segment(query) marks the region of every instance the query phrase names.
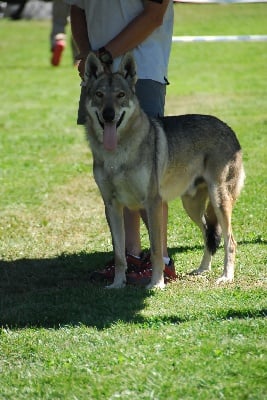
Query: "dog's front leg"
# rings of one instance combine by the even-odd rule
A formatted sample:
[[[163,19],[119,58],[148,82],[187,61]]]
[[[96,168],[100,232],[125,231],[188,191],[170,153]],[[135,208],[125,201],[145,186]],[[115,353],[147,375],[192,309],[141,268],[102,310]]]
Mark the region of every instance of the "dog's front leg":
[[[164,274],[163,251],[162,236],[163,238],[162,229],[163,217],[162,200],[160,196],[158,196],[150,200],[149,204],[146,208],[147,215],[150,244],[151,257],[152,267],[152,277],[151,282],[147,285],[147,289],[159,288],[162,289],[165,287],[164,280]]]
[[[113,247],[115,262],[115,275],[113,283],[106,287],[110,289],[116,288],[114,289],[123,288],[126,284],[126,273],[127,263],[125,253],[125,235],[123,215],[123,207],[119,204],[114,201],[110,205],[106,206],[106,216],[110,229],[112,237]]]

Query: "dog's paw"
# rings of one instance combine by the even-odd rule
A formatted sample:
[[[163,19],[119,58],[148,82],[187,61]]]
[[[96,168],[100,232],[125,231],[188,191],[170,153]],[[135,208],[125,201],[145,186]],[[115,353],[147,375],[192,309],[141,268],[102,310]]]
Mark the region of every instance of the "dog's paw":
[[[161,289],[161,290],[165,288],[165,286],[164,279],[158,282],[154,283],[151,281],[146,287],[146,289],[150,290],[153,289]]]
[[[114,282],[111,284],[106,286],[105,288],[108,289],[121,289],[125,287],[126,286],[126,282],[124,281],[120,282]]]
[[[201,275],[202,273],[203,272],[199,271],[199,269],[197,269],[190,271],[188,274],[188,275],[193,276]]]
[[[221,277],[216,280],[216,284],[218,285],[228,283],[232,283],[234,279],[233,277],[228,277],[224,275],[221,276]]]
[[[118,270],[120,271],[115,271],[115,276],[112,284],[106,286],[107,289],[120,289],[125,287],[126,285],[126,275],[124,270]]]
[[[210,268],[199,268],[197,269],[196,269],[188,273],[190,274],[187,275],[194,276],[198,276],[203,275],[209,273],[210,273],[211,269],[210,271]]]

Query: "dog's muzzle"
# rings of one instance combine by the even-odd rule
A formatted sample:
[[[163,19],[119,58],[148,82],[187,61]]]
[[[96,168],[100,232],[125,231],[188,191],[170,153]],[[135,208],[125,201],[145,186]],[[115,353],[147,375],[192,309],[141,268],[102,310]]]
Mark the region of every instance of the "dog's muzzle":
[[[107,123],[113,123],[113,119],[111,120],[106,120],[105,117],[103,122],[102,122],[97,111],[96,110],[96,115],[99,123],[103,130],[104,128],[104,124]],[[124,110],[116,124],[116,128],[118,128],[121,124],[123,120],[125,115],[125,111]]]
[[[110,122],[110,123],[114,120],[115,116],[115,112],[114,108],[110,107],[106,107],[103,111],[102,114],[104,121],[108,123]]]
[[[98,113],[96,111],[96,115],[99,123],[103,130],[103,144],[105,149],[109,151],[113,151],[116,149],[117,145],[117,129],[121,124],[123,120],[125,113],[125,111],[122,113],[118,121],[114,121],[115,114],[113,109],[111,113],[110,109],[109,112],[103,112],[103,117],[107,117],[106,118],[103,123],[102,121],[101,121]]]

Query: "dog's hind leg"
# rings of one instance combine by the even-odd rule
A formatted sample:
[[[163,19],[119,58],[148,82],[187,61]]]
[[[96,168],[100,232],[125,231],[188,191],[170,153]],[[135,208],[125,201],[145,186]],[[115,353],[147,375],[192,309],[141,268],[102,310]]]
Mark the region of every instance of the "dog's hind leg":
[[[210,197],[218,220],[221,227],[224,240],[224,250],[225,254],[224,259],[224,270],[222,275],[217,281],[217,283],[232,282],[234,279],[234,268],[236,248],[236,243],[233,236],[232,231],[231,220],[233,205],[233,199],[229,193],[226,185],[220,187],[214,187],[210,192]]]
[[[123,216],[123,208],[121,205],[113,203],[113,204],[105,207],[106,215],[107,220],[109,225],[112,237],[113,247],[115,262],[115,275],[113,283],[106,288],[110,289],[116,289],[123,288],[126,284],[126,275],[127,263],[125,253],[125,236]]]
[[[188,195],[182,196],[182,200],[184,208],[189,216],[196,224],[200,229],[202,233],[204,244],[204,253],[199,267],[190,273],[192,275],[198,275],[211,270],[211,266],[212,256],[216,251],[219,245],[220,241],[220,230],[217,219],[213,207],[209,201],[208,203],[208,191],[206,186],[199,188],[194,196]]]

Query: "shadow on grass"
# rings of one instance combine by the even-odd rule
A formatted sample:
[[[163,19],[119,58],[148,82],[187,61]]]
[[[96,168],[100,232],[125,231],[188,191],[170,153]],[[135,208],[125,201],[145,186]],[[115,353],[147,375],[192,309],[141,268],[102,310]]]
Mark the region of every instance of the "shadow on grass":
[[[153,291],[148,291],[143,288],[138,288],[129,286],[121,290],[107,290],[104,283],[90,283],[89,274],[94,270],[102,267],[112,257],[112,253],[97,253],[63,254],[55,258],[45,259],[21,259],[10,261],[0,261],[0,326],[14,328],[34,327],[57,328],[67,325],[77,325],[81,324],[102,329],[106,328],[119,321],[148,325],[169,324],[177,324],[197,318],[193,314],[181,316],[163,316],[159,318],[145,319],[139,314],[144,307],[147,298],[154,295]],[[234,318],[251,318],[252,316],[249,310],[239,311],[225,310],[225,315],[220,316],[225,319]],[[170,249],[171,254],[194,251],[202,248],[202,246],[186,246]],[[262,315],[266,315],[266,310],[262,310]]]
[[[15,328],[33,327],[57,328],[61,326],[82,324],[95,327],[99,329],[103,329],[120,320],[129,322],[134,320],[136,316],[144,306],[145,299],[153,294],[143,288],[128,287],[122,290],[107,290],[104,283],[92,283],[89,278],[92,271],[103,267],[108,260],[112,257],[112,253],[97,253],[63,254],[55,258],[43,259],[19,259],[11,261],[0,261],[0,326],[17,327]]]
[[[96,269],[101,269],[112,256],[112,253],[97,253],[63,254],[55,258],[43,259],[20,259],[8,261],[0,261],[0,326],[7,326],[20,328],[34,326],[38,327],[55,328],[66,325],[82,324],[100,329],[106,328],[117,321],[137,322],[137,316],[144,307],[146,298],[153,295],[153,291],[148,291],[143,288],[139,288],[128,286],[122,290],[107,290],[104,283],[91,283],[89,277],[91,272]],[[171,249],[171,255],[177,252],[185,252],[201,248],[199,245],[195,247],[181,247]]]

